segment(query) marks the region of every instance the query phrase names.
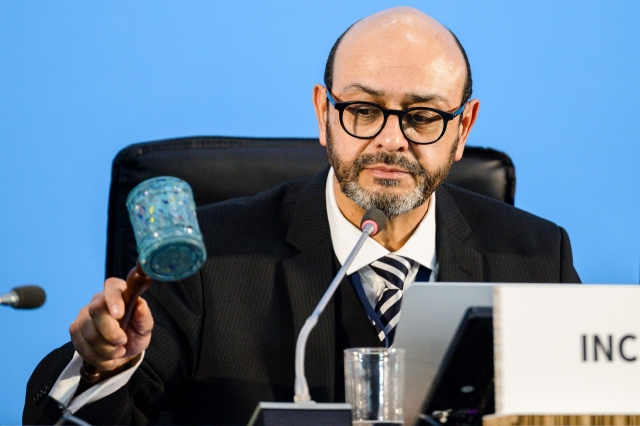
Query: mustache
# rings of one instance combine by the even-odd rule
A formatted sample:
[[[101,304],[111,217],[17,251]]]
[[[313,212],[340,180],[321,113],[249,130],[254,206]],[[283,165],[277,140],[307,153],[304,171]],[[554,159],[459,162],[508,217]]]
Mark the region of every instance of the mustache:
[[[366,167],[375,164],[383,164],[391,166],[398,166],[404,169],[415,177],[423,177],[427,175],[426,171],[422,167],[419,163],[410,161],[407,158],[397,154],[386,152],[380,152],[372,154],[363,154],[354,161],[351,168],[354,175],[356,175]]]

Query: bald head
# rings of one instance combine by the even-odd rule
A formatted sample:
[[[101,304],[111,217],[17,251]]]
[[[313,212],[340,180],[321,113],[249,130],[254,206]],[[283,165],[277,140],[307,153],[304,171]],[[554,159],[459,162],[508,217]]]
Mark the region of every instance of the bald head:
[[[440,84],[460,84],[459,92],[463,103],[470,99],[472,92],[472,80],[470,67],[466,53],[456,36],[444,26],[429,16],[415,9],[407,7],[397,7],[379,12],[354,23],[337,39],[331,50],[326,64],[324,78],[325,86],[332,91],[336,72],[340,74],[341,68],[348,67],[356,61],[369,60],[374,57],[381,61],[384,56],[390,67],[419,66],[435,66],[446,73],[449,78],[441,78]]]

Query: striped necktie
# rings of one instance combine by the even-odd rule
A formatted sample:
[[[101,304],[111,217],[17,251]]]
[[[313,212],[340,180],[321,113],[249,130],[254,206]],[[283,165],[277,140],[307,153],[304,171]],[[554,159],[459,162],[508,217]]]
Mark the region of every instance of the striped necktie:
[[[403,292],[404,284],[414,262],[406,258],[395,255],[388,255],[370,264],[370,266],[377,275],[384,281],[385,287],[382,296],[375,306],[375,312],[380,318],[384,331],[376,325],[376,330],[381,341],[384,342],[386,333],[388,340],[388,347],[392,345],[395,334],[395,327],[399,320],[399,316]]]

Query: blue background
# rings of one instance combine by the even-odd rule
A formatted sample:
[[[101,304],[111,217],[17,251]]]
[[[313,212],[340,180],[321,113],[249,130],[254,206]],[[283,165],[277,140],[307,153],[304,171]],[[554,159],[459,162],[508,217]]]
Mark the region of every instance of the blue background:
[[[105,255],[107,200],[111,161],[120,149],[134,142],[193,135],[268,136],[317,136],[311,101],[311,86],[321,81],[327,53],[337,36],[355,20],[398,3],[394,1],[328,1],[318,2],[176,2],[4,1],[0,3],[0,187],[0,294],[19,284],[36,283],[44,287],[49,297],[44,307],[34,312],[0,308],[2,343],[0,347],[0,424],[20,424],[26,382],[34,366],[46,353],[68,340],[68,326],[82,306],[102,287]],[[513,158],[517,173],[516,205],[566,227],[572,240],[576,268],[587,283],[638,283],[640,244],[640,142],[636,131],[639,114],[640,7],[637,2],[522,2],[500,1],[483,4],[461,1],[454,2],[408,1],[454,30],[467,50],[474,76],[474,96],[482,100],[480,115],[468,143],[504,150]]]

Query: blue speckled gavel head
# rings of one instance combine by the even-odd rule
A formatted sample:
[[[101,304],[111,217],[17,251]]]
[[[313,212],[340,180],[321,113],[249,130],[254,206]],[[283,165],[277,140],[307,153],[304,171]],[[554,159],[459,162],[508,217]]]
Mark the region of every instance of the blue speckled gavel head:
[[[195,205],[191,188],[185,181],[174,177],[157,177],[142,182],[132,190],[127,199],[126,203],[136,239],[140,265],[145,273],[152,278],[161,281],[169,281],[183,279],[195,273],[206,259],[206,252],[195,212]]]

